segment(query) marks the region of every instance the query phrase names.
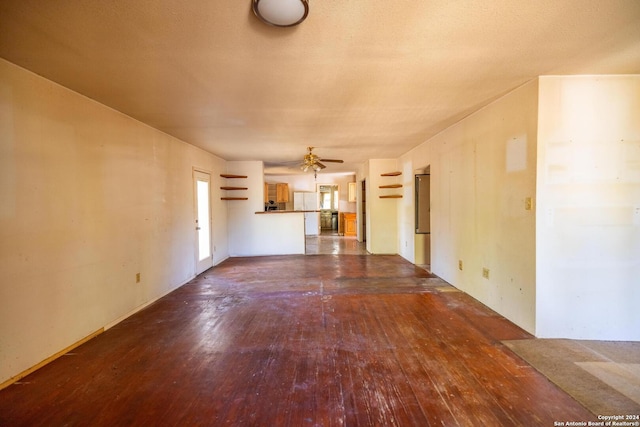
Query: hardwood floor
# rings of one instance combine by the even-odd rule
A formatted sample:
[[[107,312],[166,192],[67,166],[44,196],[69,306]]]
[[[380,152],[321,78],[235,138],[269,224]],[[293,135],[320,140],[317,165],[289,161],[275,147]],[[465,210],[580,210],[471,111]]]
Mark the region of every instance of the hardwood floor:
[[[200,425],[269,426],[551,426],[556,422],[596,420],[594,416],[499,342],[531,336],[453,287],[396,256],[331,255],[291,256],[229,259],[149,307],[64,356],[0,392],[0,426],[110,426],[137,425],[196,426]]]

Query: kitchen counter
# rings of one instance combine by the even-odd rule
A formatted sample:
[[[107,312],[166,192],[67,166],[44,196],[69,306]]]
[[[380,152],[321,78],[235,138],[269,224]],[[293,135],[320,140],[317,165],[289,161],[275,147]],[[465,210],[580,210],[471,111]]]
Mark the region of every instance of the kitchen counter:
[[[246,241],[243,254],[230,253],[230,256],[288,255],[305,254],[305,215],[312,215],[301,212],[288,211],[286,215],[273,215],[276,211],[266,212],[254,212],[260,215],[253,215],[250,228],[238,228],[236,236],[229,236],[229,240],[233,239]],[[251,211],[246,213],[251,215]]]
[[[318,210],[273,210],[269,211],[259,211],[254,213],[257,214],[275,214],[294,213],[300,213],[317,212],[321,212]]]

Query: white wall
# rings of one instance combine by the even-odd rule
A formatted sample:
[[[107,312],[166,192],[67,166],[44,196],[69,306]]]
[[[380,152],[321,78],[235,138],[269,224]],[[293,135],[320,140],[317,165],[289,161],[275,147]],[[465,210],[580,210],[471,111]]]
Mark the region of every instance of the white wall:
[[[404,196],[399,203],[398,233],[399,253],[413,263],[415,230],[414,221],[414,174],[430,165],[432,202],[431,209],[431,268],[433,272],[503,315],[530,332],[535,331],[535,212],[525,210],[525,198],[535,196],[537,120],[537,79],[510,93],[444,131],[400,158]],[[489,280],[482,276],[483,268],[489,269]],[[463,270],[458,269],[459,260],[463,261]]]
[[[234,257],[247,256],[305,254],[305,246],[304,217],[302,213],[290,213],[256,214],[256,212],[264,212],[264,170],[262,161],[233,161],[227,163],[227,173],[247,176],[248,178],[239,180],[235,179],[229,180],[228,185],[233,186],[247,186],[248,190],[240,192],[234,192],[234,196],[248,197],[248,200],[239,200],[227,201],[229,254]]]
[[[25,370],[103,327],[176,288],[195,275],[195,233],[192,171],[194,167],[217,174],[224,169],[225,161],[0,59],[0,383]],[[219,213],[222,205],[213,192],[215,262],[227,258],[225,213]],[[141,274],[141,283],[135,283],[136,272]]]
[[[541,337],[567,337],[579,339],[620,340],[640,340],[640,75],[628,76],[540,77],[540,103],[538,157],[537,280],[537,335]]]

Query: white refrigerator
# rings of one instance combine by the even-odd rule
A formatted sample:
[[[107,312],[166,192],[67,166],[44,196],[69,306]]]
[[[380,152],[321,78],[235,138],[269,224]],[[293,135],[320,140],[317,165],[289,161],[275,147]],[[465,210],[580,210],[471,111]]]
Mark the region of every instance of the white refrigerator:
[[[305,235],[319,235],[320,225],[320,214],[318,211],[318,192],[294,192],[294,210],[299,211],[316,211],[314,212],[304,212],[305,222]]]

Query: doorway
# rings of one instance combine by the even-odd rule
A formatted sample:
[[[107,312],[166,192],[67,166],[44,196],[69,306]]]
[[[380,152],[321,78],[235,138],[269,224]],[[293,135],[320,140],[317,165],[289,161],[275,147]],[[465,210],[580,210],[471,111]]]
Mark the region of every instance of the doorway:
[[[318,184],[317,189],[319,196],[320,217],[321,233],[326,234],[333,234],[337,235],[339,232],[339,186],[334,184]]]
[[[415,245],[414,252],[415,264],[422,266],[430,270],[431,258],[431,233],[430,210],[431,203],[430,190],[430,176],[429,167],[424,173],[415,175]]]
[[[195,239],[196,269],[195,273],[199,274],[213,266],[211,230],[211,204],[210,199],[211,189],[211,178],[210,174],[205,172],[194,170],[195,224]]]
[[[366,181],[364,178],[361,183],[361,190],[360,199],[361,203],[360,212],[360,237],[359,242],[366,242],[367,238],[367,225],[366,220],[367,216],[366,201]]]

